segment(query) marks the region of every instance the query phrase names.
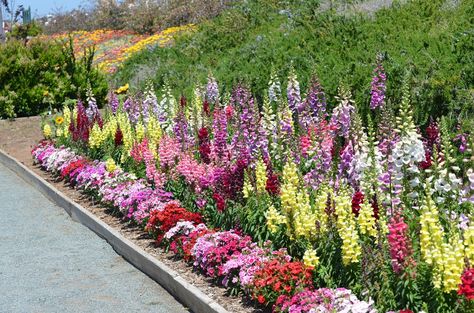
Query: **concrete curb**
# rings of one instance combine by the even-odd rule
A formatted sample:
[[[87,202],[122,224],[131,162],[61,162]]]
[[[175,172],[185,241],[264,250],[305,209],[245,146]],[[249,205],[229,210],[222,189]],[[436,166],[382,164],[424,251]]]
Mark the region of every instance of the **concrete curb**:
[[[176,272],[146,252],[141,248],[123,236],[117,231],[99,219],[89,211],[73,201],[42,178],[2,150],[0,148],[0,162],[13,171],[24,180],[32,185],[59,206],[63,208],[71,217],[75,221],[84,225],[108,242],[116,252],[141,271],[150,277],[162,286],[182,303],[196,313],[227,313],[229,312],[196,287],[190,284]]]

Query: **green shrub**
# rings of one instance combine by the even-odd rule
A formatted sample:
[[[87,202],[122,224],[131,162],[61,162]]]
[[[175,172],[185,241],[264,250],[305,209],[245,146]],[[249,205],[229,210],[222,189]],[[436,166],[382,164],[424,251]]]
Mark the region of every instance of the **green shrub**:
[[[33,40],[26,45],[22,42],[10,39],[6,44],[0,46],[0,118],[9,118],[36,115],[47,110],[60,108],[65,100],[80,97],[85,99],[87,89],[90,84],[99,104],[104,103],[107,90],[107,83],[104,77],[96,68],[92,67],[93,50],[84,52],[84,56],[78,59],[74,54],[71,43],[65,45],[50,41]]]
[[[292,61],[304,89],[313,72],[317,73],[331,100],[337,93],[337,87],[342,82],[349,85],[359,108],[365,117],[368,109],[371,76],[377,54],[383,54],[388,80],[388,98],[396,105],[400,100],[400,86],[407,69],[412,73],[411,90],[417,123],[425,124],[431,115],[435,117],[446,114],[459,115],[473,115],[474,5],[474,0],[462,0],[451,6],[440,0],[426,1],[411,1],[406,4],[395,2],[392,7],[379,10],[373,14],[362,14],[320,9],[316,0],[290,0],[286,1],[270,0],[249,0],[223,13],[215,19],[200,25],[198,32],[179,38],[173,47],[145,51],[132,57],[115,76],[114,80],[117,85],[127,82],[141,85],[150,77],[160,87],[167,78],[174,88],[190,95],[194,84],[204,83],[210,70],[220,83],[222,89],[227,92],[238,81],[244,80],[260,98],[266,90],[271,69],[275,68],[281,80],[285,81]]]

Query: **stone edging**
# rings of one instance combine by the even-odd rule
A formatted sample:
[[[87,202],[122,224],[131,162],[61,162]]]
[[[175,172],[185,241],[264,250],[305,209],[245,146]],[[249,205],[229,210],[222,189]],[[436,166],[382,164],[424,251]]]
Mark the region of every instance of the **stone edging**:
[[[0,162],[13,171],[24,180],[31,184],[68,213],[74,221],[81,223],[87,227],[109,243],[116,252],[141,271],[157,282],[182,303],[196,313],[230,313],[196,287],[190,284],[176,272],[149,254],[141,248],[123,236],[117,231],[98,218],[80,205],[76,203],[38,175],[0,149]]]

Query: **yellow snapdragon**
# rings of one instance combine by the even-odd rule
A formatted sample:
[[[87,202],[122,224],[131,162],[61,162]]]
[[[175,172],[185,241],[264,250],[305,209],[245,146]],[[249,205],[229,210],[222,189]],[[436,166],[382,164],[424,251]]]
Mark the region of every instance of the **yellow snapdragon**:
[[[377,238],[376,220],[373,214],[373,210],[371,205],[368,201],[364,201],[360,206],[360,210],[358,218],[358,222],[360,231],[360,233],[364,235],[366,234],[374,238]]]
[[[296,237],[303,237],[309,239],[317,235],[316,222],[317,215],[313,213],[308,194],[305,190],[300,190],[297,195],[298,202],[295,208],[294,213],[293,225],[294,233]]]
[[[43,127],[43,133],[44,137],[48,139],[51,138],[52,132],[51,126],[49,124],[45,124]]]
[[[443,259],[442,263],[443,275],[443,291],[448,293],[452,291],[456,291],[461,283],[461,276],[463,272],[464,268],[464,248],[462,240],[460,239],[458,235],[455,235],[450,238],[449,243],[443,243]]]
[[[261,157],[257,162],[255,171],[256,173],[256,187],[257,193],[263,193],[266,191],[267,175],[266,177],[267,168],[265,164],[262,159]]]
[[[439,213],[430,196],[428,196],[425,204],[421,208],[420,224],[421,224],[420,238],[421,252],[422,257],[427,264],[434,265],[441,260],[442,256],[443,230],[439,220]]]
[[[319,227],[319,232],[324,233],[328,230],[328,226],[329,220],[326,210],[328,199],[331,195],[330,189],[326,186],[322,186],[319,190],[317,195],[315,199],[314,211],[316,216],[315,217],[317,224]]]
[[[62,137],[67,138],[69,135],[69,128],[71,121],[71,112],[68,106],[66,104],[63,108],[63,111],[64,121],[62,124]]]
[[[115,171],[116,168],[117,170],[117,166],[113,158],[108,158],[106,161],[106,169],[108,172],[112,172]]]
[[[248,177],[247,173],[244,178],[244,182],[242,191],[244,199],[248,199],[250,195],[252,192],[253,188],[248,178]]]
[[[266,224],[270,232],[274,233],[278,230],[279,226],[280,225],[285,223],[286,222],[286,218],[272,205],[273,206],[270,206],[265,215],[267,220]]]
[[[101,145],[103,141],[103,137],[102,132],[98,124],[94,124],[94,125],[91,130],[89,137],[89,147],[92,148],[99,148]]]
[[[471,220],[469,227],[464,231],[464,252],[465,256],[468,260],[472,268],[473,266],[474,268],[474,224]]]
[[[319,258],[317,255],[315,250],[311,248],[306,250],[303,256],[303,261],[306,266],[313,267],[317,267],[319,264]]]
[[[342,257],[344,265],[348,265],[351,263],[358,263],[362,252],[359,242],[359,236],[356,225],[356,222],[352,212],[351,196],[346,192],[343,191],[335,197],[335,212],[337,216],[337,221],[336,225],[338,230],[339,235],[343,241],[342,246]]]
[[[138,142],[141,142],[145,136],[145,128],[142,122],[140,121],[138,121],[135,127],[135,132],[136,138]]]

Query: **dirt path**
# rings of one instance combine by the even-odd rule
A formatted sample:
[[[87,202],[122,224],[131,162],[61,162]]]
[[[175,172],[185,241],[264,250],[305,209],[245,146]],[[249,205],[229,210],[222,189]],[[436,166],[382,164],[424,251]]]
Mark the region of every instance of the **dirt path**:
[[[22,118],[18,118],[12,121],[10,120],[0,120],[0,148],[8,153],[24,164],[27,165],[31,164],[31,150],[34,145],[38,143],[38,141],[42,139],[42,133],[40,128],[41,118],[37,116],[36,117]]]

